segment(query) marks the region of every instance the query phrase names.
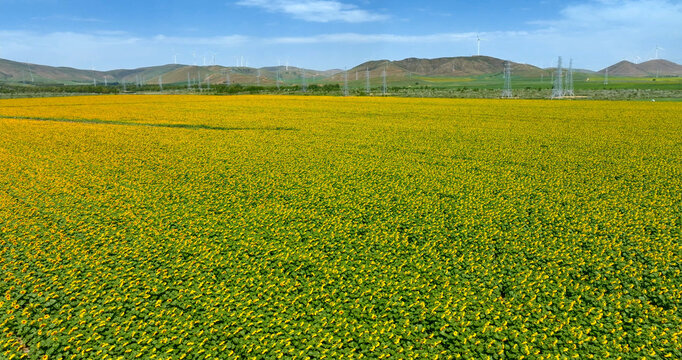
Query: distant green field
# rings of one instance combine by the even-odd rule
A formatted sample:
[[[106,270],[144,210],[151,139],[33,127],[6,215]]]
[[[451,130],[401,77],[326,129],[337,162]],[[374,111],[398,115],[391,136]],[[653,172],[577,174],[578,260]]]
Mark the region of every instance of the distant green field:
[[[608,84],[604,84],[604,79],[601,75],[593,76],[589,74],[580,73],[574,75],[574,87],[575,91],[582,90],[650,89],[655,90],[682,90],[682,77],[654,78],[619,77],[609,77]],[[422,86],[438,88],[460,88],[497,89],[503,86],[503,75],[486,75],[474,77],[436,77],[420,76],[387,78],[388,87],[407,87]],[[549,76],[538,78],[516,77],[512,76],[512,89],[551,89],[553,85],[553,78]],[[349,81],[349,88],[365,88],[367,82],[363,79],[356,81]],[[370,82],[372,87],[381,86],[381,78],[373,78]],[[310,82],[310,84],[318,83],[322,84],[327,82],[323,80],[316,82]]]
[[[682,77],[641,78],[633,77],[609,77],[607,85],[600,74],[574,73],[574,95],[591,99],[616,100],[639,100],[682,101]],[[405,76],[390,76],[386,79],[388,90],[385,95],[404,97],[496,98],[503,86],[503,78],[501,74],[459,77],[443,76],[422,76],[413,74]],[[266,83],[260,85],[252,82],[233,82],[233,88],[220,83],[204,84],[194,84],[189,90],[185,82],[163,84],[163,93],[239,94],[300,94],[305,92],[309,95],[343,95],[343,80],[324,78],[309,78],[305,82],[300,78],[284,78],[279,87]],[[122,84],[112,83],[107,86],[87,84],[43,85],[39,83],[29,84],[0,84],[0,97],[50,96],[51,94],[90,93],[157,93],[161,90],[155,83],[138,86],[129,83],[126,89]],[[530,99],[549,98],[553,85],[553,77],[549,71],[542,77],[530,77],[512,76],[512,89],[514,97]],[[363,76],[349,78],[348,84],[350,95],[366,96],[367,80]],[[375,76],[370,79],[370,95],[384,95],[382,78]],[[306,83],[307,91],[303,90]]]

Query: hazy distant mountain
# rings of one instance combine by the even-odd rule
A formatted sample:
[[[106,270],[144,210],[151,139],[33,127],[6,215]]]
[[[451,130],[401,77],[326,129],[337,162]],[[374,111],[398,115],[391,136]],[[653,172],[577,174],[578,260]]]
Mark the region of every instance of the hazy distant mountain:
[[[213,84],[227,82],[228,78],[233,83],[275,85],[278,69],[281,80],[290,83],[295,83],[300,80],[304,73],[306,77],[328,78],[342,70],[330,70],[320,71],[289,66],[269,67],[259,69],[247,67],[227,67],[215,65],[205,66],[171,64],[133,69],[121,69],[106,71],[85,70],[63,67],[53,67],[12,61],[0,59],[0,82],[43,84],[102,84],[106,81],[111,84],[125,82],[131,84],[157,84],[160,80],[164,83],[185,83],[189,80],[193,84],[200,82],[205,83],[209,81]]]
[[[638,64],[637,63],[637,67],[646,71],[650,74],[658,74],[662,76],[678,76],[682,75],[682,65],[679,65],[673,62],[662,59],[658,59],[656,60],[651,60]]]
[[[74,83],[92,81],[92,71],[82,70],[65,67],[54,67],[17,62],[8,60],[0,59],[0,81],[7,82],[22,82],[45,83]]]
[[[666,60],[659,59],[657,60],[651,60],[638,64],[633,63],[625,60],[617,63],[599,71],[600,74],[604,74],[608,68],[609,76],[643,77],[656,76],[678,76],[682,75],[682,66]]]
[[[198,83],[226,83],[229,79],[232,83],[274,85],[279,74],[280,79],[288,84],[300,83],[303,76],[320,81],[338,82],[344,80],[344,71],[336,69],[330,70],[320,70],[304,69],[291,66],[264,67],[259,69],[247,67],[202,66],[173,64],[132,69],[122,69],[107,71],[85,70],[66,67],[55,67],[18,62],[0,59],[0,82],[43,84],[66,84],[119,83],[123,82],[132,83],[157,84],[159,80],[165,83]],[[364,72],[369,71],[372,78],[380,77],[384,70],[389,78],[407,78],[412,76],[441,77],[458,77],[495,75],[503,72],[505,60],[486,56],[470,56],[429,59],[410,58],[397,61],[381,60],[369,61],[348,70],[349,80],[359,80],[364,77]],[[607,68],[610,76],[645,77],[650,76],[682,76],[682,66],[666,60],[652,60],[638,64],[622,61]],[[536,77],[547,74],[552,69],[542,69],[531,65],[511,62],[513,76]],[[603,74],[606,68],[598,72]]]

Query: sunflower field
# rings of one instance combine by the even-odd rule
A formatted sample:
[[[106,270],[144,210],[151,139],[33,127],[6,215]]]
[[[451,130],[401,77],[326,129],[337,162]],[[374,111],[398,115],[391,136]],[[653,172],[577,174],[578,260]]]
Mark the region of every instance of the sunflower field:
[[[681,359],[682,352],[682,103],[573,101],[413,99],[357,97],[113,95],[109,96],[0,100],[0,359],[574,359]]]

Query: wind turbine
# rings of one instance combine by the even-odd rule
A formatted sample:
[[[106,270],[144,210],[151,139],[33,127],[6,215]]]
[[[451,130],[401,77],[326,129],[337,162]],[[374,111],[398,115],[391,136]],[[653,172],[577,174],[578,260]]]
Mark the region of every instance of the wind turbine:
[[[659,59],[659,50],[666,50],[658,45],[656,45],[655,50],[655,59]]]
[[[482,40],[486,40],[485,38],[481,38],[480,35],[481,34],[477,32],[476,35],[476,43],[477,49],[476,56],[480,56],[481,55],[480,48],[481,42]]]

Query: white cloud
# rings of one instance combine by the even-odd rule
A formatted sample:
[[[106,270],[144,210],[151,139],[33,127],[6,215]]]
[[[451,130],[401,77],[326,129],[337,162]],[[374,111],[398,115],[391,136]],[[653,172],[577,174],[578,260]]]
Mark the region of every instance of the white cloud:
[[[240,35],[205,37],[178,37],[161,35],[142,37],[119,31],[100,31],[93,33],[62,32],[42,33],[23,31],[0,31],[0,58],[4,58],[40,64],[86,68],[94,66],[99,69],[159,65],[173,62],[175,53],[182,53],[178,60],[190,65],[202,57],[212,55],[219,51],[227,52],[245,44],[251,38]]]
[[[675,3],[668,0],[593,0],[580,4],[570,5],[560,10],[559,18],[547,20],[547,19],[532,21],[528,24],[544,26],[550,29],[559,29],[575,31],[594,31],[606,29],[616,29],[625,28],[656,33],[662,31],[673,30],[680,27],[680,19],[682,15],[682,3]],[[671,25],[673,29],[664,28]]]
[[[160,35],[156,35],[151,40],[160,44],[183,45],[200,46],[212,46],[221,47],[242,45],[251,39],[249,37],[240,35],[219,36],[209,37],[181,37]]]
[[[597,0],[581,4],[568,6],[561,10],[561,18],[554,22],[554,26],[571,27],[586,29],[611,29],[615,27],[636,27],[641,30],[654,31],[658,27],[671,25],[679,28],[682,23],[682,3],[677,3],[666,0]]]
[[[325,44],[334,43],[357,44],[369,44],[374,43],[379,44],[383,43],[390,44],[409,44],[440,43],[450,43],[471,41],[476,38],[477,33],[469,32],[461,33],[445,33],[421,35],[374,34],[346,33],[316,35],[307,37],[278,37],[265,40],[270,43],[279,44]],[[490,32],[483,34],[487,37],[492,38],[502,38],[512,36],[522,35],[526,32]]]
[[[679,62],[681,54],[679,45],[682,41],[682,2],[666,0],[592,0],[580,4],[570,5],[563,8],[556,19],[535,21],[531,24],[539,25],[542,29],[531,32],[527,39],[516,39],[519,43],[524,42],[544,46],[548,53],[552,51],[556,54],[572,55],[581,58],[592,67],[604,67],[616,61],[626,59],[632,61],[654,58],[655,45],[659,44],[675,50],[668,52],[666,58]]]
[[[344,3],[332,0],[242,0],[237,2],[238,5],[261,8],[267,11],[283,13],[293,16],[295,18],[311,22],[340,22],[355,23],[379,21],[387,19],[386,15],[379,14],[358,8],[356,5]]]
[[[48,20],[55,20],[71,22],[96,23],[103,23],[107,22],[98,18],[86,17],[82,17],[66,15],[51,15],[49,16],[37,16],[31,17],[31,20],[43,21]]]

